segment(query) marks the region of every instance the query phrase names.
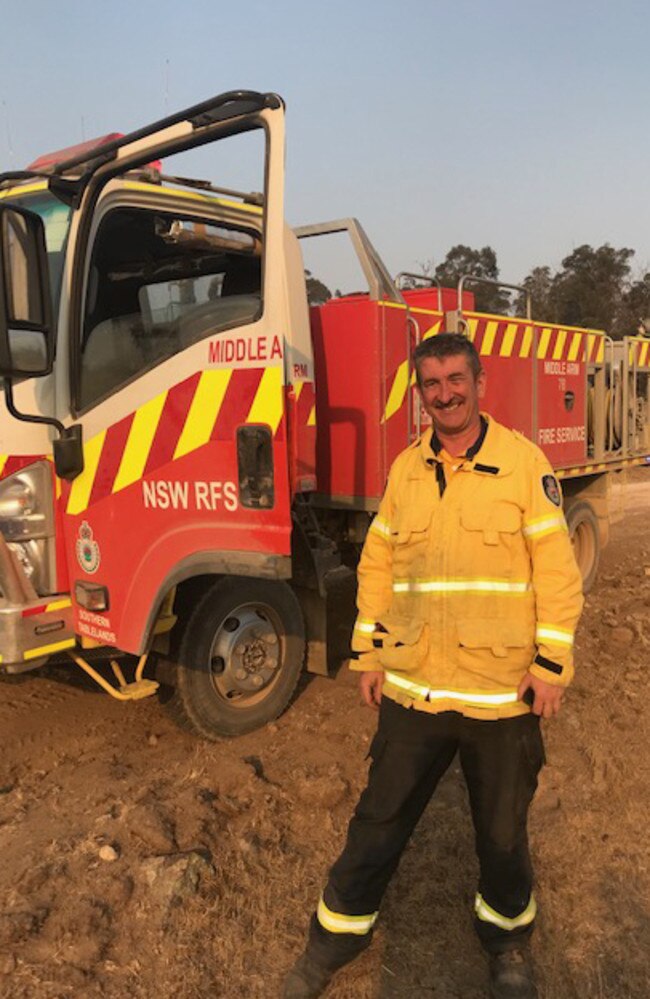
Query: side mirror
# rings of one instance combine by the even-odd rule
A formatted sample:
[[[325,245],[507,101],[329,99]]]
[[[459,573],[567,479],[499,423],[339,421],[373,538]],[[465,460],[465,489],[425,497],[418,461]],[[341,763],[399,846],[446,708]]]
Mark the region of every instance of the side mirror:
[[[53,369],[53,329],[48,265],[43,222],[39,215],[22,208],[8,203],[0,206],[0,378],[35,377],[46,375]]]

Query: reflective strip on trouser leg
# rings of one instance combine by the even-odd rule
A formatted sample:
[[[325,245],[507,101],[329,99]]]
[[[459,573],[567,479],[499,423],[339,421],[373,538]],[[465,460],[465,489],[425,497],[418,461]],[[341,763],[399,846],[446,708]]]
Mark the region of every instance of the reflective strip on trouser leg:
[[[477,893],[475,901],[475,912],[478,919],[484,922],[490,923],[506,931],[511,931],[529,925],[535,919],[537,908],[536,902],[532,892],[528,904],[520,915],[513,917],[507,917],[499,913],[486,903],[480,893]]]
[[[373,928],[378,916],[378,912],[365,915],[351,915],[334,912],[327,907],[322,897],[318,903],[317,916],[318,921],[323,928],[332,933],[350,933],[358,935],[365,935]]]

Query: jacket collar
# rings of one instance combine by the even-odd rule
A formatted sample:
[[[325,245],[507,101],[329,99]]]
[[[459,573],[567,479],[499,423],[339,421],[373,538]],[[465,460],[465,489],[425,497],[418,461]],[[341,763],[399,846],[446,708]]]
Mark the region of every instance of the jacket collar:
[[[482,413],[480,416],[480,431],[475,441],[467,450],[464,456],[460,456],[468,459],[472,459],[477,455],[483,444],[485,439],[488,427],[488,420]],[[430,442],[430,446],[437,459],[443,446],[438,437],[436,430],[432,427]]]
[[[468,449],[462,468],[487,476],[501,476],[510,473],[514,465],[514,455],[511,441],[507,440],[509,431],[487,414],[481,414],[482,429],[475,443]],[[419,478],[420,471],[433,470],[438,462],[441,445],[432,426],[422,436],[417,446],[420,454],[419,471],[415,473]]]

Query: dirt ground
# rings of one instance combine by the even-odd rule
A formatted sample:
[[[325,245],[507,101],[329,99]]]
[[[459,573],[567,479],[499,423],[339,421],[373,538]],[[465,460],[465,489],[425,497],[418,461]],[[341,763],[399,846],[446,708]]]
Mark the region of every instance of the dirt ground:
[[[329,865],[342,844],[348,819],[366,773],[365,757],[376,717],[359,703],[355,677],[343,668],[335,680],[309,679],[285,716],[258,733],[218,744],[201,743],[173,727],[155,700],[123,705],[94,690],[74,670],[49,670],[0,687],[0,724],[3,735],[0,780],[0,996],[15,999],[168,999],[273,999],[304,938],[305,927]],[[613,530],[596,587],[588,599],[577,642],[578,676],[559,718],[545,726],[548,760],[531,816],[532,847],[538,874],[539,926],[534,943],[543,999],[646,999],[650,994],[649,760],[650,642],[650,483],[638,475],[630,494],[632,510]],[[457,767],[452,766],[424,817],[388,893],[372,948],[332,985],[327,999],[478,999],[486,994],[486,964],[471,931],[471,909],[476,873],[466,795]]]

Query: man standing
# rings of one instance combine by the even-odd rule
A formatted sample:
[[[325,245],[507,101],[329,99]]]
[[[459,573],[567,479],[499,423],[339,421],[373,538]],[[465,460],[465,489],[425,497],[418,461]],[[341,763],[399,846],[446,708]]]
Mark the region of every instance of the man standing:
[[[554,716],[573,673],[572,640],[582,606],[581,581],[562,514],[560,489],[547,460],[534,444],[479,412],[486,379],[473,343],[459,334],[439,334],[420,343],[414,353],[419,392],[434,426],[395,460],[379,511],[369,530],[359,567],[358,613],[353,642],[363,698],[368,705],[380,708],[378,729],[372,744],[369,779],[350,824],[345,849],[333,867],[310,927],[308,946],[286,979],[283,999],[314,999],[322,994],[334,973],[369,945],[383,894],[410,836],[439,781],[458,752],[469,795],[480,873],[475,903],[475,928],[490,959],[490,990],[494,999],[534,999],[537,995],[527,946],[537,914],[527,836],[527,815],[544,757],[539,720]]]

